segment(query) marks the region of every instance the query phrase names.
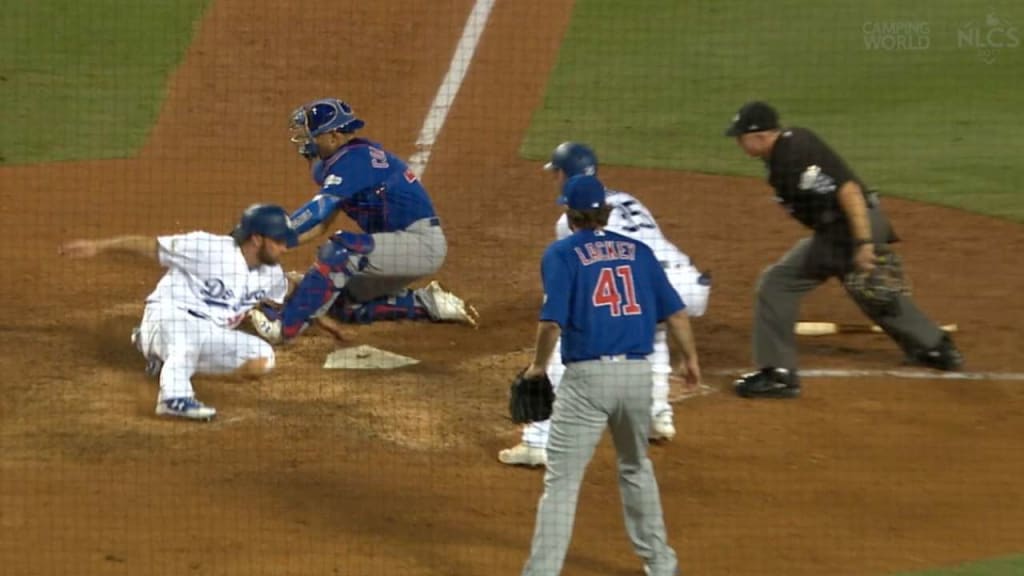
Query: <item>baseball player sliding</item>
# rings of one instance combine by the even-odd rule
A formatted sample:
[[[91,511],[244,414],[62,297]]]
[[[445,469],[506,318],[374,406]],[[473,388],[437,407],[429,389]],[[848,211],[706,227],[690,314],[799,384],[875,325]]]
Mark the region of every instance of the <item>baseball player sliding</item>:
[[[406,287],[412,282],[437,272],[445,260],[448,246],[438,216],[424,186],[406,163],[373,141],[354,136],[364,125],[347,103],[333,98],[313,101],[292,112],[292,142],[298,145],[299,153],[311,163],[312,179],[321,188],[315,197],[291,216],[302,244],[330,231],[332,223],[342,211],[358,225],[363,233],[337,231],[320,247],[314,264],[305,274],[281,311],[261,306],[249,314],[257,333],[272,344],[290,340],[304,331],[312,321],[334,308],[332,316],[353,322],[367,323],[382,319],[424,319],[477,324],[476,311],[435,282],[415,291]]]
[[[156,260],[168,270],[147,299],[142,321],[132,334],[132,341],[149,362],[147,372],[161,381],[155,414],[198,420],[210,420],[217,410],[195,399],[190,377],[197,373],[212,374],[234,373],[247,377],[258,377],[273,370],[275,357],[272,347],[259,338],[236,330],[248,311],[262,301],[283,302],[288,290],[288,282],[279,262],[281,255],[298,241],[286,210],[276,205],[253,205],[244,212],[239,223],[230,235],[216,235],[203,232],[164,236],[126,236],[97,240],[76,240],[61,246],[60,253],[69,258],[90,258],[107,252],[128,252]]]
[[[606,201],[611,210],[605,229],[641,242],[650,247],[667,274],[670,282],[685,303],[688,316],[695,317],[703,315],[707,308],[710,294],[711,280],[709,274],[702,274],[681,250],[665,238],[650,211],[634,197],[624,192],[608,189],[606,193]],[[654,350],[650,358],[653,377],[650,438],[671,440],[676,434],[671,406],[668,402],[671,369],[665,328],[661,326],[655,333]],[[543,421],[524,426],[520,444],[499,452],[499,462],[511,465],[539,466],[545,464],[550,421]],[[545,169],[561,175],[561,182],[579,174],[596,175],[598,168],[598,160],[593,150],[584,144],[573,142],[564,142],[555,148]],[[556,391],[565,369],[560,345],[557,345],[546,371]],[[561,240],[571,235],[567,214],[562,214],[556,224],[556,237]],[[565,204],[565,197],[560,197],[559,204]]]

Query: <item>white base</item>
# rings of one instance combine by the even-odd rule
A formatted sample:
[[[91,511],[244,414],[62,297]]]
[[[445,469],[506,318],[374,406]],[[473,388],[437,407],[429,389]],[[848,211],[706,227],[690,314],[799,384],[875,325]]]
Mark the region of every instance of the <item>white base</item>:
[[[323,369],[360,369],[364,370],[381,369],[393,369],[409,365],[419,364],[419,360],[365,345],[346,348],[333,351],[326,357]]]

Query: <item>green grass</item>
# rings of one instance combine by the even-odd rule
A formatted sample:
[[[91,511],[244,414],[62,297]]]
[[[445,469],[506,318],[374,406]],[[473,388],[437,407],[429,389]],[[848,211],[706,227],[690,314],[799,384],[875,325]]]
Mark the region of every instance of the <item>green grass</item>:
[[[862,178],[882,192],[1024,220],[1024,201],[1017,191],[1024,176],[1020,153],[1024,146],[1019,97],[1024,87],[1024,46],[999,50],[993,63],[983,63],[978,50],[958,47],[958,28],[966,22],[984,20],[992,5],[980,0],[834,0],[825,4],[815,0],[728,0],[686,3],[675,0],[578,0],[542,105],[536,112],[521,151],[527,158],[544,159],[558,142],[571,138],[592,143],[605,163],[681,169],[724,174],[763,175],[761,164],[745,157],[732,140],[720,134],[740,103],[755,98],[774,102],[787,124],[812,127],[840,152]],[[927,21],[929,44],[925,50],[868,50],[865,45],[865,22]],[[1024,42],[1024,8],[1004,3],[1005,11],[996,14],[1017,27],[1017,36]]]
[[[0,0],[0,126],[0,162],[14,163],[130,156],[143,142],[161,107],[167,76],[180,61],[190,41],[194,22],[198,20],[208,0]]]
[[[924,572],[907,573],[898,576],[1018,576],[1024,573],[1024,556],[1016,556],[973,563],[951,568],[933,570]]]

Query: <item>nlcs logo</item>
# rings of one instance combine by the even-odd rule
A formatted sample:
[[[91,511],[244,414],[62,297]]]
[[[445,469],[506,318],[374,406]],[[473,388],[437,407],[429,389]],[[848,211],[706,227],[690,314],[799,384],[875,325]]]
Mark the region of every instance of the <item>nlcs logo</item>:
[[[970,21],[961,25],[958,30],[958,48],[973,48],[979,50],[979,56],[985,63],[990,64],[995,61],[998,51],[1005,49],[1016,48],[1020,46],[1020,37],[1017,27],[1003,19],[999,18],[995,13],[989,13],[983,21]]]

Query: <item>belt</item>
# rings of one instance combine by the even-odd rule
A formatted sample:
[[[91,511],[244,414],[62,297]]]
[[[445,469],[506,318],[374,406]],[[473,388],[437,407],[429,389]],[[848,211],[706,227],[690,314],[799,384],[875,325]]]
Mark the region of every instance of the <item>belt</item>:
[[[590,361],[609,361],[614,362],[630,360],[642,360],[647,359],[648,354],[630,353],[625,354],[611,355],[604,355],[570,361],[565,363],[587,362]]]
[[[440,221],[439,217],[433,217],[428,220],[428,225],[432,227],[440,226]]]

